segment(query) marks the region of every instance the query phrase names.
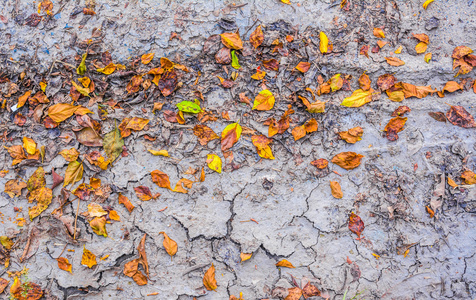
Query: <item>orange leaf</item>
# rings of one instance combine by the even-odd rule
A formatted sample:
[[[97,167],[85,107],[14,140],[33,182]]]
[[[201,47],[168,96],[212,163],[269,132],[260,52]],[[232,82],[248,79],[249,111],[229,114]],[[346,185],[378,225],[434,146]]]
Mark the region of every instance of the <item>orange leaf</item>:
[[[109,219],[116,221],[120,221],[120,217],[116,211],[114,210],[110,210],[109,213]]]
[[[462,86],[458,83],[455,81],[448,81],[445,85],[443,89],[443,91],[447,91],[451,93],[456,91],[462,89]]]
[[[90,251],[83,246],[83,252],[82,257],[81,264],[86,266],[89,268],[91,268],[95,265],[97,265],[96,256]]]
[[[146,53],[148,54],[143,54],[141,57],[141,62],[146,65],[150,63],[154,57],[155,53]]]
[[[358,235],[359,239],[360,237],[360,236],[365,227],[364,223],[359,216],[355,214],[354,215],[353,211],[349,217],[349,224],[348,226],[350,231]]]
[[[293,288],[288,288],[288,296],[283,300],[300,300],[303,292],[299,287],[291,287]]]
[[[318,159],[313,161],[312,160],[310,164],[314,166],[319,169],[323,169],[327,168],[328,164],[328,160],[321,158],[322,159]]]
[[[359,84],[362,90],[365,91],[369,91],[371,87],[371,82],[369,76],[367,74],[363,73],[360,77],[359,80]]]
[[[219,137],[211,128],[205,125],[203,125],[197,124],[193,129],[193,133],[198,137],[199,141],[202,146],[206,145],[209,141],[216,139],[220,138]]]
[[[308,71],[311,65],[309,62],[300,62],[295,68],[300,71],[300,72],[305,73]]]
[[[213,290],[215,290],[217,287],[217,282],[215,278],[215,268],[213,264],[213,262],[211,266],[204,275],[203,279],[203,283],[206,289],[210,291]]]
[[[270,159],[275,159],[272,153],[272,151],[269,145],[272,141],[272,140],[263,135],[253,135],[252,137],[252,141],[253,145],[257,148],[258,155],[263,158]]]
[[[149,188],[145,186],[139,186],[134,188],[136,195],[139,199],[143,201],[147,201],[153,199],[154,199],[160,196],[160,194],[152,195],[152,194]]]
[[[62,257],[58,257],[60,258],[57,258],[58,266],[60,269],[70,272],[72,275],[72,266],[69,262],[67,258]]]
[[[421,33],[423,34],[412,34],[414,38],[418,40],[423,43],[428,44],[429,44],[429,38],[427,34]]]
[[[403,126],[404,126],[407,119],[406,117],[404,118],[400,117],[396,117],[396,118],[391,119],[387,125],[386,126],[384,130],[387,134],[386,135],[388,140],[393,141],[397,140],[398,139],[398,135],[397,133],[403,130]]]
[[[20,96],[18,100],[17,109],[23,107],[27,100],[30,96],[32,92],[31,90],[26,92],[24,92],[26,93],[21,96]]]
[[[262,91],[256,96],[256,97],[254,101],[253,107],[252,109],[260,110],[260,111],[273,109],[272,108],[274,107],[275,99],[274,95],[268,90],[267,89]]]
[[[275,265],[278,267],[284,267],[291,268],[295,268],[288,260],[284,259],[280,261]]]
[[[334,156],[331,161],[339,166],[347,170],[353,169],[359,166],[362,158],[364,157],[363,155],[355,153],[356,152],[343,152]]]
[[[241,262],[243,262],[250,259],[252,257],[252,253],[242,253],[240,254]]]
[[[373,35],[378,38],[385,38],[385,34],[383,30],[380,28],[374,28],[373,31]]]
[[[452,54],[452,58],[456,59],[460,59],[469,54],[473,53],[473,50],[470,48],[466,46],[459,46],[454,49]]]
[[[339,136],[348,143],[352,143],[353,144],[361,140],[361,136],[363,135],[363,129],[360,127],[355,127],[351,129],[350,129],[347,131],[342,132],[338,132]]]
[[[330,185],[332,194],[335,198],[339,198],[337,199],[343,198],[343,194],[339,182],[335,181],[330,181]]]
[[[260,25],[259,25],[250,36],[250,41],[252,45],[256,48],[262,44],[264,40],[264,35]]]
[[[127,197],[119,193],[118,199],[119,203],[124,205],[129,212],[131,213],[135,207],[134,206]]]
[[[467,170],[462,173],[461,178],[463,178],[465,182],[465,184],[471,185],[476,184],[476,174],[474,172]]]
[[[168,175],[158,170],[155,170],[151,172],[152,180],[155,183],[160,187],[165,188],[167,188],[171,190],[170,180]]]
[[[164,232],[159,232],[159,234],[163,234],[164,236],[164,238],[163,245],[166,251],[171,257],[175,255],[177,252],[178,247],[176,242],[174,240],[170,239],[168,235]]]
[[[239,139],[241,135],[242,131],[242,127],[237,123],[233,123],[228,125],[227,125],[221,134],[221,150],[224,152],[232,147]]]
[[[401,59],[394,57],[385,57],[386,60],[389,65],[396,66],[401,66],[405,64]]]
[[[243,45],[242,41],[240,37],[237,33],[224,33],[220,35],[222,43],[228,48],[238,50],[243,49]]]

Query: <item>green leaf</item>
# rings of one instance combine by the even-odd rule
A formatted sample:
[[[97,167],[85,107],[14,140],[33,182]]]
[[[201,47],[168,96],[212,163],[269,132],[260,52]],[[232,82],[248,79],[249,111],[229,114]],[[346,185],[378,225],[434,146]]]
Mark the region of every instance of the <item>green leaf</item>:
[[[240,66],[238,58],[236,55],[235,50],[234,50],[232,51],[231,52],[232,60],[232,64],[231,64],[233,68],[238,69],[240,69],[241,66]]]
[[[86,73],[86,68],[85,61],[87,57],[87,52],[82,55],[82,59],[80,64],[77,69],[77,74],[80,75],[84,75],[85,71]]]
[[[122,153],[124,144],[124,141],[117,126],[116,125],[115,129],[105,135],[103,141],[103,147],[111,163]]]
[[[184,112],[191,113],[200,113],[202,110],[199,105],[193,102],[189,101],[183,101],[179,103],[178,102],[177,106],[179,110]]]

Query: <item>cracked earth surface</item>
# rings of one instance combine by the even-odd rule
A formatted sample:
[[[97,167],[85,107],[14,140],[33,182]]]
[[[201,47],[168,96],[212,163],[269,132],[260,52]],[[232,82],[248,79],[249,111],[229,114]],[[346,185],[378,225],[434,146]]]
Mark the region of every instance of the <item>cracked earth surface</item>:
[[[144,102],[143,94],[131,99],[119,79],[112,79],[112,97],[130,104],[109,114],[103,125],[105,133],[114,127],[114,120],[135,115],[152,120],[148,130],[133,133],[125,142],[129,155],[119,159],[105,172],[86,164],[85,178],[95,176],[111,186],[112,194],[104,204],[113,206],[122,219],[107,226],[110,239],[95,235],[84,217],[78,217],[79,243],[72,243],[59,220],[48,216],[59,204],[58,199],[38,218],[22,227],[11,222],[18,217],[28,218],[26,199],[0,194],[2,218],[1,235],[16,234],[18,247],[12,252],[10,270],[29,268],[29,279],[41,285],[50,299],[224,299],[242,292],[244,299],[271,299],[273,289],[292,287],[293,279],[311,281],[332,299],[350,298],[360,292],[361,299],[476,299],[475,240],[476,185],[453,189],[444,183],[443,205],[437,219],[430,218],[425,210],[435,190],[448,176],[458,179],[464,166],[476,170],[475,130],[434,121],[427,112],[447,110],[448,104],[464,106],[475,116],[476,101],[473,92],[452,93],[441,99],[435,95],[420,99],[407,99],[401,103],[391,102],[385,96],[357,109],[343,109],[338,105],[350,92],[326,98],[329,102],[325,114],[314,114],[320,129],[295,143],[289,133],[273,145],[274,160],[259,160],[250,139],[242,139],[233,148],[237,169],[226,168],[220,175],[208,169],[205,182],[193,186],[188,194],[174,193],[156,186],[149,175],[155,168],[168,174],[172,182],[177,182],[188,168],[204,165],[206,154],[220,151],[219,140],[212,141],[202,148],[188,125],[167,122],[133,104]],[[130,56],[153,52],[191,67],[200,65],[202,71],[204,106],[218,113],[230,111],[230,119],[266,135],[268,129],[261,124],[272,113],[256,113],[237,101],[239,92],[247,91],[254,96],[260,89],[256,82],[227,91],[216,83],[217,66],[206,65],[213,57],[201,51],[207,37],[224,32],[223,25],[236,26],[245,41],[257,24],[266,25],[265,44],[269,45],[277,37],[297,31],[311,40],[321,31],[326,31],[338,50],[336,54],[324,57],[312,43],[299,53],[315,64],[302,80],[287,86],[280,84],[289,68],[273,73],[279,116],[285,111],[289,94],[307,86],[316,87],[316,76],[320,74],[327,79],[336,73],[351,74],[355,79],[366,70],[373,83],[381,75],[394,72],[400,81],[440,87],[453,78],[451,52],[458,44],[476,48],[476,4],[466,0],[436,1],[426,11],[421,8],[421,1],[361,1],[352,14],[362,14],[356,20],[329,1],[293,1],[301,5],[286,6],[278,1],[236,1],[237,9],[226,1],[156,1],[97,1],[97,16],[70,15],[83,6],[82,1],[54,2],[54,13],[61,7],[60,15],[34,28],[25,28],[19,23],[37,9],[31,2],[1,0],[0,14],[8,17],[7,23],[0,23],[1,71],[21,72],[29,60],[36,72],[47,74],[55,58],[78,65],[70,56],[83,53],[81,43],[90,37],[93,27],[101,28],[103,36],[97,47],[102,51],[110,50],[114,61],[127,63]],[[67,164],[57,153],[67,147],[88,148],[74,141],[67,145],[57,137],[73,133],[67,130],[48,131],[42,126],[34,125],[25,129],[13,128],[12,145],[28,134],[47,149],[45,172],[64,174]],[[400,57],[407,63],[397,69],[386,64],[382,53],[370,54],[370,59],[359,54],[361,30],[385,25],[393,49],[400,45],[406,48]],[[123,275],[124,264],[137,256],[137,245],[145,232],[151,279],[147,285],[137,286],[132,279]],[[365,155],[361,167],[348,171],[331,164],[328,174],[319,174],[310,162],[319,158],[329,159],[342,151],[353,151]],[[398,141],[390,142],[381,135],[391,113],[400,105],[408,105],[412,110]],[[2,150],[1,169],[10,171],[0,182],[3,187],[10,178],[28,178],[38,167],[26,164],[12,167],[8,153]],[[425,32],[430,38],[434,61],[427,65],[415,52],[410,33]],[[347,227],[350,211],[356,211],[365,223],[364,238],[358,241]],[[99,257],[110,255],[92,270],[79,265],[84,244]],[[347,145],[336,133],[356,126],[364,127],[363,141]],[[203,273],[213,261],[216,268],[217,290],[210,292],[202,286]],[[151,187],[152,193],[161,192],[160,199],[144,202],[136,198],[133,188],[139,185]],[[179,250],[172,260],[162,247],[163,230],[178,243]],[[73,251],[64,254],[73,265],[73,275],[58,269],[56,259],[66,246]],[[116,201],[119,191],[131,199],[136,208],[131,214]],[[340,181],[344,195],[342,199],[332,197],[329,180]],[[167,148],[174,160],[147,154],[150,148]],[[33,232],[31,244],[34,255],[20,263],[24,245]],[[209,125],[217,134],[230,122],[220,119]],[[291,261],[296,269],[276,268],[275,263],[284,258]],[[179,91],[171,97],[174,104],[190,96]],[[65,215],[76,216],[76,205],[64,206]],[[296,59],[290,57],[281,59],[281,65],[293,67]],[[240,263],[241,252],[254,254],[250,260]],[[190,86],[196,78],[187,74],[181,81]],[[8,114],[2,117],[2,132],[8,128]],[[400,254],[402,247],[414,243],[405,257]],[[250,66],[243,77],[249,78],[256,68]],[[440,26],[432,28],[431,17],[438,18]],[[297,113],[295,123],[300,124],[307,119]],[[142,137],[146,134],[158,139],[150,143]],[[23,213],[14,213],[14,206],[24,206]],[[182,39],[169,39],[172,32],[178,33]],[[368,32],[365,37],[375,43],[376,39]],[[79,211],[86,211],[87,203],[82,203]],[[47,176],[47,184],[52,185],[51,176]],[[357,265],[361,275],[356,277]]]

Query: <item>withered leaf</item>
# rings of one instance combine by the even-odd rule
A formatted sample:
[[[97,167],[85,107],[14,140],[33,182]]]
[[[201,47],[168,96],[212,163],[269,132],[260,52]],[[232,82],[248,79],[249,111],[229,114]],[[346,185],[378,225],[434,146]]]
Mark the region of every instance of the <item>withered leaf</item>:
[[[153,199],[154,199],[160,196],[160,194],[152,195],[152,194],[149,188],[145,186],[139,186],[134,188],[136,195],[139,199],[143,201],[147,201]]]
[[[63,270],[70,272],[72,275],[72,266],[69,262],[67,258],[62,257],[58,257],[60,258],[57,258],[58,267]]]
[[[428,112],[429,116],[430,116],[437,121],[442,122],[446,122],[446,117],[444,113],[442,112]]]
[[[12,198],[14,198],[16,196],[21,196],[21,191],[22,189],[27,187],[27,185],[25,182],[21,181],[18,180],[20,179],[13,179],[6,182],[4,188],[5,193],[6,193]]]
[[[460,59],[469,54],[473,53],[473,50],[470,48],[466,46],[459,46],[454,49],[452,54],[452,58],[456,59]]]
[[[472,115],[467,112],[462,106],[451,106],[451,107],[446,114],[448,121],[454,125],[465,128],[471,128],[476,127],[476,123]]]
[[[110,162],[114,162],[117,157],[122,153],[124,144],[124,140],[121,135],[120,131],[116,126],[115,129],[111,131],[104,136],[103,142],[103,146],[104,150],[106,153]]]
[[[353,144],[362,139],[361,137],[363,134],[363,129],[360,127],[356,127],[352,128],[347,131],[342,132],[338,132],[339,136],[348,143],[352,143]]]
[[[67,170],[66,168],[63,186],[67,186],[69,184],[73,184],[81,180],[83,175],[83,169],[84,171],[83,163],[79,163],[78,161],[73,161],[68,164]]]
[[[359,216],[352,212],[350,216],[349,217],[349,224],[348,226],[350,231],[358,235],[359,239],[361,235],[361,234],[365,227],[364,223]]]
[[[322,159],[318,159],[313,161],[312,160],[310,164],[314,166],[319,169],[323,169],[327,168],[328,164],[328,160],[321,158]]]
[[[455,81],[448,81],[445,85],[443,89],[443,91],[446,91],[451,93],[456,91],[462,89],[462,86],[458,83]]]
[[[141,62],[146,65],[150,63],[154,57],[155,53],[146,53],[148,54],[143,54],[141,57]]]
[[[163,245],[166,251],[171,257],[175,255],[177,253],[178,247],[176,242],[169,237],[166,233],[162,231],[163,232],[159,232],[159,234],[163,234],[164,236],[164,238]]]
[[[401,66],[405,64],[406,63],[401,60],[401,59],[394,57],[385,57],[386,60],[389,65],[394,66]]]
[[[213,264],[213,262],[211,266],[204,275],[203,279],[203,283],[206,289],[210,291],[215,290],[218,286],[217,287],[217,282],[215,278],[215,268]]]
[[[272,140],[263,135],[253,135],[252,137],[252,141],[253,145],[257,148],[258,155],[263,158],[270,159],[275,159],[272,153],[272,151],[269,145],[272,141]]]
[[[224,47],[218,51],[215,55],[215,59],[217,63],[222,64],[230,64],[232,60],[231,55],[231,51],[229,48],[225,47]]]
[[[97,265],[96,257],[92,252],[85,248],[85,244],[83,247],[83,252],[82,257],[81,264],[87,266],[88,268],[92,268],[95,265]]]
[[[242,127],[237,123],[233,123],[226,126],[221,135],[221,150],[224,152],[232,147],[239,139],[241,135],[242,131]]]
[[[19,277],[15,277],[14,282],[10,288],[10,293],[14,298],[16,300],[38,300],[43,297],[43,291],[39,285],[35,283],[31,282],[28,282],[22,283]]]
[[[176,71],[173,69],[169,69],[171,70],[168,70],[162,75],[158,81],[157,85],[162,94],[166,97],[173,93],[177,86],[178,82]]]
[[[402,116],[406,113],[411,111],[411,109],[407,106],[399,106],[392,114],[391,116],[393,117]]]
[[[273,108],[274,107],[275,99],[274,95],[268,90],[266,89],[260,92],[256,97],[254,101],[253,108],[251,109],[261,110],[259,111],[269,110]]]
[[[263,42],[264,40],[264,35],[260,24],[253,32],[250,36],[250,41],[251,43],[254,47],[255,48],[259,47]]]
[[[359,80],[359,84],[362,90],[365,91],[366,91],[370,90],[371,86],[371,82],[369,76],[366,74],[364,73],[360,76]]]
[[[264,60],[263,62],[263,66],[268,69],[276,71],[279,71],[279,62],[275,59],[270,59],[268,60]]]
[[[332,158],[331,162],[347,170],[353,169],[359,166],[361,162],[361,160],[364,156],[360,154],[358,154],[354,152],[343,152],[336,155]]]
[[[211,128],[205,125],[202,125],[198,124],[194,126],[193,131],[194,135],[198,136],[199,141],[202,146],[206,145],[209,141],[216,139],[220,138],[219,137]]]
[[[311,65],[309,62],[300,62],[295,68],[301,72],[304,73],[306,73],[309,69]]]
[[[219,36],[221,36],[221,40],[223,44],[224,45],[228,48],[238,50],[243,49],[243,43],[240,37],[237,33],[232,33],[228,32],[230,33],[224,33]]]
[[[284,267],[291,268],[295,268],[288,260],[284,259],[283,259],[277,263],[276,264],[277,267]]]
[[[330,181],[330,182],[331,191],[333,196],[334,197],[339,199],[343,197],[343,193],[340,186],[339,182],[335,181]]]
[[[298,287],[293,287],[287,289],[288,294],[284,300],[300,300],[303,294],[303,291]]]
[[[171,190],[170,180],[168,175],[158,170],[155,170],[151,172],[152,181],[160,187],[169,189]]]
[[[379,90],[384,91],[390,88],[395,84],[396,80],[396,79],[393,75],[389,74],[380,75],[377,81],[377,86],[381,89]]]
[[[75,148],[71,148],[69,149],[65,149],[59,152],[59,153],[66,161],[71,162],[77,160],[78,157],[80,153]]]
[[[214,154],[208,154],[207,157],[206,163],[207,163],[209,168],[212,170],[216,171],[217,173],[221,173],[222,169],[222,161],[220,157],[218,155]]]
[[[302,289],[303,295],[305,299],[309,298],[310,297],[320,296],[321,294],[321,293],[317,287],[308,282]]]
[[[250,259],[252,257],[252,253],[240,253],[240,258],[242,263],[243,262]]]
[[[374,36],[378,38],[385,38],[385,36],[384,31],[380,28],[374,28],[373,31]]]
[[[391,141],[394,141],[398,139],[398,133],[403,130],[403,128],[407,120],[407,118],[397,117],[392,119],[391,119],[386,126],[384,130],[386,133],[387,139]]]
[[[94,217],[94,219],[89,222],[92,229],[94,233],[98,234],[96,235],[101,235],[105,237],[107,237],[106,224],[106,219],[103,215],[102,217]]]
[[[461,178],[463,178],[465,182],[465,184],[471,185],[476,184],[476,174],[474,172],[467,170],[462,173]]]
[[[344,98],[342,103],[341,104],[342,106],[353,107],[359,107],[363,105],[372,101],[372,93],[375,91],[371,88],[367,91],[365,91],[361,89],[355,90],[351,96],[349,97]]]

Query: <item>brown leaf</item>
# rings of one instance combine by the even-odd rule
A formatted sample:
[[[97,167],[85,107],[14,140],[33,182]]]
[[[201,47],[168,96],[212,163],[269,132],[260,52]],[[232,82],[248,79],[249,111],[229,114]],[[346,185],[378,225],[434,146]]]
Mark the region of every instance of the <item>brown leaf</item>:
[[[140,262],[142,265],[144,269],[147,276],[148,278],[149,276],[149,269],[146,252],[145,251],[145,243],[147,234],[144,234],[144,235],[139,244],[137,248],[139,255]]]
[[[462,89],[462,86],[458,83],[455,81],[448,81],[445,85],[443,89],[443,91],[446,91],[451,93]]]
[[[465,182],[465,184],[471,185],[476,184],[476,174],[474,172],[467,170],[462,173],[461,178],[463,178]]]
[[[342,132],[338,132],[339,136],[348,143],[352,143],[353,144],[361,140],[361,136],[363,135],[363,129],[360,127],[356,127],[352,128],[347,131]]]
[[[369,76],[367,74],[363,73],[360,77],[359,80],[359,84],[362,90],[366,91],[370,90],[371,86],[371,82]]]
[[[139,186],[134,188],[136,195],[139,199],[143,201],[147,201],[153,199],[154,199],[160,196],[160,194],[152,195],[152,194],[149,188],[145,186]]]
[[[446,117],[444,113],[442,112],[429,112],[428,114],[434,119],[437,121],[442,122],[446,122]]]
[[[194,135],[198,136],[199,141],[202,146],[206,145],[209,141],[216,139],[220,138],[219,137],[211,128],[205,125],[202,125],[198,124],[194,126],[193,131]]]
[[[393,117],[402,116],[406,113],[411,111],[411,109],[407,106],[399,106],[392,114],[391,116]]]
[[[330,181],[331,192],[332,192],[333,197],[340,199],[343,198],[343,194],[339,182],[335,181]]]
[[[379,90],[384,91],[390,88],[395,84],[396,80],[396,79],[393,75],[389,74],[380,75],[377,81],[377,86],[381,89]]]
[[[276,264],[277,267],[284,267],[291,268],[295,268],[288,260],[284,259],[283,259],[277,263]]]
[[[8,285],[10,281],[3,278],[0,278],[0,294],[2,294],[5,289]]]
[[[328,164],[328,160],[321,158],[322,159],[318,159],[313,161],[312,160],[310,164],[314,166],[319,169],[323,169],[327,168]]]
[[[218,51],[215,55],[215,59],[217,63],[222,64],[229,64],[232,62],[231,51],[229,48],[225,47],[224,47]]]
[[[364,222],[362,221],[360,217],[352,212],[350,216],[349,217],[349,224],[348,226],[350,231],[358,235],[359,239],[360,237],[362,232],[365,228]]]
[[[302,290],[298,287],[291,287],[293,288],[288,288],[288,294],[284,300],[297,300],[301,299],[302,294]]]
[[[359,166],[361,162],[361,160],[364,156],[360,154],[358,154],[354,152],[343,152],[336,155],[332,158],[331,162],[347,170],[353,169]]]
[[[118,196],[118,200],[119,204],[123,204],[130,213],[132,212],[135,207],[134,206],[127,197],[119,193]]]
[[[204,275],[203,279],[203,283],[206,289],[210,291],[215,290],[218,286],[217,287],[217,282],[215,278],[215,268],[213,264],[213,262],[211,266]]]
[[[234,123],[227,125],[221,134],[221,148],[222,152],[224,152],[231,148],[239,139],[241,135],[242,131],[242,127],[237,123]]]
[[[24,182],[17,179],[13,179],[6,182],[4,188],[5,193],[6,193],[11,197],[9,198],[13,198],[16,196],[21,196],[21,191],[22,189],[27,187],[27,184]]]
[[[460,59],[469,54],[473,53],[473,50],[470,48],[466,46],[457,46],[453,51],[452,58],[456,59]]]
[[[26,158],[22,145],[13,145],[15,146],[7,147],[4,146],[7,150],[12,158],[13,158],[12,165],[13,166],[19,163]]]
[[[466,111],[462,106],[451,106],[451,107],[446,114],[448,121],[454,125],[465,128],[471,128],[476,127],[476,123],[474,120],[473,116]]]
[[[264,40],[264,35],[262,30],[261,25],[259,25],[250,36],[250,42],[254,47],[255,48],[259,47],[263,42]]]
[[[369,57],[368,53],[369,49],[369,46],[367,45],[363,45],[361,48],[359,53],[362,55],[365,55],[368,59]]]
[[[77,140],[80,143],[86,146],[93,147],[99,147],[103,145],[103,140],[93,129],[89,127],[86,127],[77,132],[74,132]]]
[[[389,65],[396,66],[401,66],[405,64],[401,59],[394,57],[385,57],[386,60]]]
[[[156,183],[159,187],[166,188],[171,190],[170,180],[168,175],[158,170],[155,170],[151,172],[152,182]]]
[[[60,257],[56,259],[58,263],[58,267],[63,270],[70,272],[72,275],[72,266],[69,262],[67,258],[61,257]]]
[[[167,70],[160,78],[157,84],[162,94],[166,97],[173,93],[177,86],[178,82],[176,71],[173,69],[169,70]]]
[[[303,288],[302,290],[304,298],[306,299],[310,297],[314,297],[322,295],[321,294],[321,293],[317,287],[313,285],[308,282]]]
[[[164,232],[159,232],[159,234],[163,234],[164,236],[164,238],[163,245],[166,251],[171,257],[175,255],[177,252],[178,247],[176,242],[174,240],[170,239],[168,235]]]
[[[142,83],[143,81],[143,75],[136,75],[132,77],[126,88],[127,92],[130,94],[135,93],[139,91]]]
[[[11,287],[10,289],[10,293],[14,298],[16,300],[38,300],[43,297],[43,291],[39,285],[35,283],[32,282],[28,282],[22,283],[19,277],[15,277],[14,282]]]
[[[423,33],[421,34],[413,34],[412,32],[412,36],[421,42],[427,44],[429,44],[429,39],[428,35]]]
[[[263,66],[268,69],[276,71],[279,71],[279,62],[275,59],[271,59],[262,61],[263,62]]]
[[[384,130],[387,134],[386,135],[388,140],[393,141],[397,140],[398,138],[398,132],[402,131],[405,124],[407,120],[407,118],[397,117],[392,119],[391,119],[386,126]]]

